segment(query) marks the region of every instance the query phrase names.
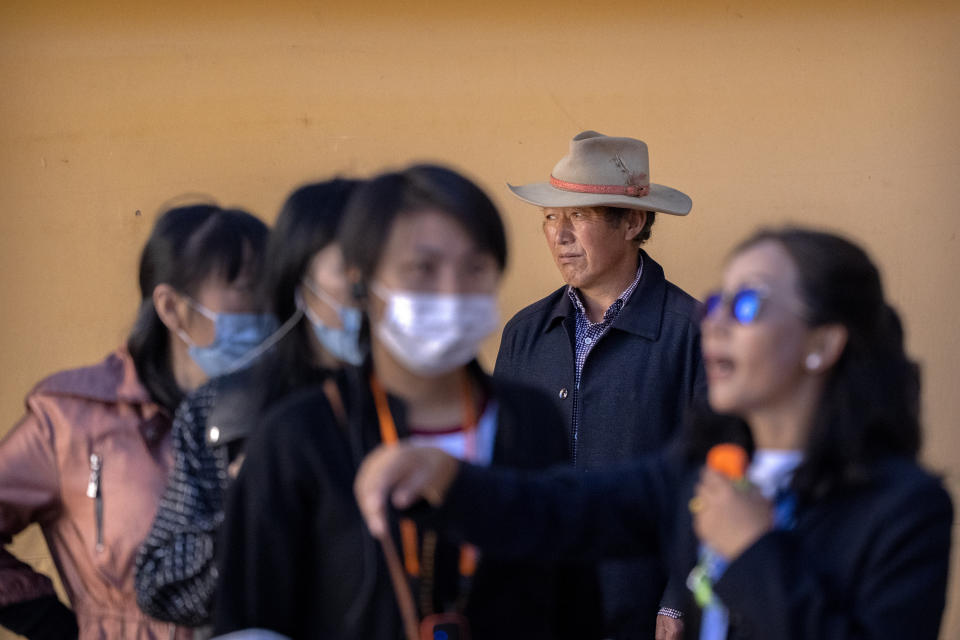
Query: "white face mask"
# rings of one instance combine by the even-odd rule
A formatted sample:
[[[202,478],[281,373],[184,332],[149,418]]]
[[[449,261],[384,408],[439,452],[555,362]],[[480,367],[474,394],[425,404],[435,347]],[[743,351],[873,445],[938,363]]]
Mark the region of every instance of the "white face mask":
[[[374,282],[370,289],[388,305],[376,329],[377,336],[390,352],[404,367],[421,376],[438,376],[453,371],[474,359],[481,342],[499,327],[499,313],[496,298],[493,294],[441,294],[392,291]]]

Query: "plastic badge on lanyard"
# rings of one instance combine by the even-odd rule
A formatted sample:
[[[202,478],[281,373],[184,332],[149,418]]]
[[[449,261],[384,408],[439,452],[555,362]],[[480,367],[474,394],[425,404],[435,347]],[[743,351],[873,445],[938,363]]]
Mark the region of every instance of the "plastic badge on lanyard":
[[[470,640],[469,623],[465,617],[457,613],[443,613],[426,616],[422,621],[420,627],[420,640]]]

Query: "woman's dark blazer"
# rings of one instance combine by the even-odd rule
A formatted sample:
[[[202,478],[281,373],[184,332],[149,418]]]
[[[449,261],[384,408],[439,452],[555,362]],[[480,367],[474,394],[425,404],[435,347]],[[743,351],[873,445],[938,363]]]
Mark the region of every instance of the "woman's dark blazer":
[[[798,509],[796,528],[766,534],[733,561],[714,589],[730,610],[731,638],[794,639],[890,638],[936,639],[945,603],[953,506],[941,483],[908,459],[889,458],[872,465],[869,481]],[[463,465],[441,514],[453,532],[477,543],[487,554],[540,558],[622,556],[662,553],[668,560],[672,581],[681,585],[696,561],[697,545],[687,507],[699,471],[669,453],[609,472],[582,475],[560,472],[531,477]],[[699,610],[688,597],[686,638],[699,638]],[[491,513],[499,514],[494,527],[488,518]]]
[[[378,422],[366,372],[356,368],[343,377],[340,387],[349,418],[347,428],[339,427],[323,391],[318,388],[297,393],[272,408],[247,446],[246,459],[229,496],[219,551],[220,585],[215,602],[215,633],[220,634],[244,628],[267,628],[296,639],[402,638],[402,626],[380,545],[367,532],[354,499],[352,486],[357,466],[367,452],[380,443]],[[559,569],[536,562],[481,558],[466,609],[475,638],[587,638],[600,617],[599,597],[593,572],[573,567]],[[549,399],[532,390],[491,380],[474,364],[470,369],[500,406],[492,464],[530,470],[564,462],[567,455],[565,430]],[[403,403],[392,397],[388,400],[401,437],[407,432]]]

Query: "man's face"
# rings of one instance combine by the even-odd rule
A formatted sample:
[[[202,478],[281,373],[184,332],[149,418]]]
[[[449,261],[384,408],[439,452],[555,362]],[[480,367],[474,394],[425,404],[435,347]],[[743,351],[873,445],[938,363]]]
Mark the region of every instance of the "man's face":
[[[636,261],[637,248],[632,239],[636,234],[636,228],[631,232],[627,217],[616,224],[609,222],[601,208],[543,208],[543,231],[549,247],[559,270],[566,283],[577,288],[590,288],[602,283],[626,261]],[[636,212],[639,217],[643,212]]]

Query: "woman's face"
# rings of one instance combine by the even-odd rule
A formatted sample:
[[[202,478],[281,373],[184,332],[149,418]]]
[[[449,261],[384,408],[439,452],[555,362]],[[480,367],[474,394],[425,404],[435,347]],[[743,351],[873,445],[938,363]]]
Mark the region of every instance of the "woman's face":
[[[500,281],[501,273],[498,262],[491,252],[480,250],[467,231],[450,216],[439,210],[426,209],[397,216],[390,229],[374,274],[369,283],[367,314],[370,322],[373,359],[378,372],[390,371],[397,367],[409,376],[432,378],[450,373],[475,357],[479,342],[495,329],[498,322],[495,309],[490,303]],[[439,299],[426,297],[426,294],[445,296]]]
[[[498,263],[492,254],[479,250],[471,237],[454,219],[438,210],[426,210],[400,215],[395,219],[373,278],[374,282],[390,290],[423,293],[456,294],[494,294],[499,284],[501,275]],[[372,295],[372,320],[380,317],[384,306],[378,296]]]
[[[305,277],[315,288],[329,296],[341,306],[351,306],[353,302],[349,294],[349,288],[345,274],[342,252],[338,243],[332,243],[314,254],[309,263]],[[309,287],[303,286],[300,290],[304,302],[324,325],[333,328],[342,328],[342,323],[337,309],[326,300],[311,291]]]
[[[763,241],[746,249],[731,259],[723,273],[722,290],[725,303],[705,317],[702,323],[702,346],[708,383],[709,403],[714,411],[748,417],[752,414],[789,407],[797,400],[800,384],[805,375],[804,366],[811,331],[802,318],[803,305],[798,292],[798,272],[793,260],[782,246],[774,241]],[[747,288],[762,291],[762,300],[759,312],[751,323],[741,324],[731,316],[729,302],[736,293]]]
[[[210,275],[196,289],[191,297],[193,302],[214,313],[254,313],[258,311],[252,278],[242,273],[230,283],[221,274]],[[177,293],[177,298],[175,314],[180,318],[179,325],[195,346],[202,347],[209,346],[215,339],[215,321],[197,309],[187,296]],[[192,358],[186,356],[187,346],[180,337],[171,335],[173,347],[183,352],[182,356],[174,360],[174,375],[181,387],[187,390],[193,389],[208,381],[208,376]]]
[[[214,274],[205,279],[193,293],[192,299],[207,309],[216,313],[255,313],[257,309],[253,283],[247,275],[241,273],[234,281],[228,282],[221,274]],[[184,330],[197,346],[202,347],[210,345],[214,341],[215,333],[215,322],[185,301],[183,305]]]

